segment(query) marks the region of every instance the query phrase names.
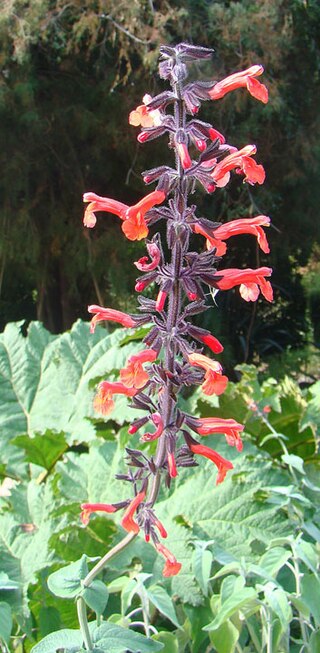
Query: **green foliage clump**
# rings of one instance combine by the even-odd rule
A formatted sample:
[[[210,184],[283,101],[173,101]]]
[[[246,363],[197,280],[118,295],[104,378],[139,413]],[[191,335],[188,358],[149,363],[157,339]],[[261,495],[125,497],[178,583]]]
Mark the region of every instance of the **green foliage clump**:
[[[100,327],[90,336],[88,324],[77,322],[69,332],[53,337],[38,323],[32,323],[24,336],[21,324],[9,324],[0,338],[0,378],[2,443],[0,453],[2,483],[0,497],[0,639],[3,646],[23,644],[25,651],[78,650],[82,643],[77,623],[74,601],[80,595],[88,605],[91,634],[96,648],[117,653],[140,650],[168,653],[202,653],[205,649],[221,653],[267,651],[298,653],[303,645],[312,653],[318,651],[320,618],[319,609],[320,587],[318,576],[320,523],[318,433],[320,423],[319,382],[302,391],[289,377],[278,385],[271,377],[260,383],[254,366],[241,366],[241,381],[230,385],[222,397],[204,397],[198,392],[181,400],[194,415],[216,414],[223,417],[226,409],[245,424],[245,447],[241,455],[222,445],[222,453],[232,458],[235,469],[221,485],[215,486],[211,462],[180,473],[174,489],[162,492],[159,502],[159,516],[168,529],[168,541],[183,564],[181,573],[171,580],[162,578],[160,562],[152,546],[138,539],[111,561],[98,579],[86,590],[82,584],[93,563],[122,537],[117,520],[96,515],[84,529],[79,522],[79,503],[123,500],[124,485],[114,480],[114,473],[121,472],[124,446],[135,446],[135,436],[128,436],[127,426],[134,412],[120,396],[107,422],[93,416],[92,399],[98,380],[119,370],[136,347],[142,331],[133,334],[121,328],[109,335]],[[208,437],[213,447],[217,436]]]

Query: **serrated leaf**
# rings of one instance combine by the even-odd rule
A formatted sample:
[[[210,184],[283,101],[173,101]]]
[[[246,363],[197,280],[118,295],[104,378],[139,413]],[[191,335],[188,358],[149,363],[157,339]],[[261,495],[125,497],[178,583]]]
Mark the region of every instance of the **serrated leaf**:
[[[154,606],[158,609],[160,613],[166,617],[176,626],[180,629],[180,626],[175,610],[173,602],[171,598],[167,592],[160,586],[154,585],[146,589],[146,591],[148,598]]]
[[[27,461],[43,467],[48,470],[50,470],[68,448],[65,437],[63,432],[58,433],[47,430],[42,434],[37,434],[32,437],[25,435],[18,436],[10,441],[12,444],[25,450]]]
[[[12,618],[11,609],[9,605],[5,602],[0,602],[0,639],[2,639],[8,644],[12,628]]]
[[[0,417],[0,424],[2,435],[3,459],[11,469],[14,460],[23,460],[9,442],[13,437],[23,434],[31,436],[47,431],[65,433],[69,444],[79,441],[91,441],[95,436],[94,423],[87,418],[94,417],[92,402],[94,391],[89,385],[93,379],[99,380],[124,366],[129,355],[137,349],[137,343],[131,343],[119,348],[119,344],[128,331],[120,328],[108,336],[103,329],[98,328],[94,334],[89,334],[89,324],[78,320],[69,332],[59,335],[53,336],[39,323],[30,323],[26,337],[21,333],[21,323],[7,325],[0,339],[0,393],[2,400],[2,409]],[[112,418],[122,424],[133,416],[137,416],[138,412],[128,407],[128,402],[116,399],[116,408]]]

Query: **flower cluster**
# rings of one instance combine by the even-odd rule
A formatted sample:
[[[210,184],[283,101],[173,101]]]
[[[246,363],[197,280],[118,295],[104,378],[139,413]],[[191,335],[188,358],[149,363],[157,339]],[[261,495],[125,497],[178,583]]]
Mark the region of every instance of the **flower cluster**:
[[[257,65],[231,75],[221,81],[187,82],[189,64],[198,60],[211,58],[212,50],[183,43],[175,47],[161,47],[160,76],[171,84],[171,89],[153,97],[145,95],[141,103],[129,116],[130,125],[141,128],[137,138],[141,144],[167,134],[170,148],[175,151],[175,167],[164,165],[143,172],[145,184],[156,183],[156,188],[132,206],[90,192],[83,196],[87,204],[83,224],[91,229],[96,223],[96,212],[107,212],[120,217],[122,231],[130,241],[148,238],[150,227],[160,220],[165,220],[170,260],[166,260],[158,232],[146,241],[147,254],[134,263],[140,274],[136,281],[135,290],[141,294],[151,283],[157,287],[155,300],[138,294],[138,312],[130,315],[114,309],[91,305],[91,332],[100,321],[113,321],[130,329],[152,322],[152,327],[144,338],[142,350],[130,357],[117,382],[104,381],[99,384],[94,403],[94,408],[104,416],[112,411],[115,395],[123,394],[131,398],[132,406],[145,411],[145,416],[134,420],[129,429],[130,435],[141,431],[140,442],[157,441],[156,454],[150,456],[138,449],[126,448],[129,472],[119,477],[131,484],[132,492],[129,499],[118,504],[82,503],[81,521],[87,526],[91,514],[100,511],[108,513],[124,510],[121,523],[124,530],[135,535],[142,530],[146,538],[165,559],[164,576],[176,575],[182,566],[160,540],[167,538],[167,531],[155,514],[155,504],[162,478],[169,485],[179,472],[179,468],[197,466],[198,455],[207,458],[217,467],[216,484],[221,483],[233,466],[231,462],[197,440],[193,435],[204,437],[210,434],[224,434],[229,445],[241,451],[243,426],[233,419],[196,418],[180,408],[178,400],[180,391],[186,386],[200,385],[204,395],[221,395],[229,383],[220,363],[203,353],[204,346],[215,354],[222,353],[223,347],[216,337],[206,330],[192,324],[191,317],[208,309],[205,299],[207,287],[222,291],[238,287],[244,301],[257,301],[260,291],[267,301],[272,301],[272,288],[269,280],[272,270],[268,267],[240,269],[221,267],[221,259],[226,253],[228,239],[239,234],[252,234],[265,254],[270,251],[264,228],[269,226],[270,218],[264,215],[236,219],[222,224],[197,216],[195,205],[188,205],[188,197],[197,182],[209,193],[225,186],[234,172],[242,176],[246,184],[263,184],[265,177],[264,167],[255,161],[256,145],[250,144],[238,149],[226,143],[225,137],[211,124],[202,121],[197,117],[202,101],[217,101],[236,88],[246,88],[253,97],[264,103],[268,101],[268,90],[257,78],[263,73],[263,66]],[[188,246],[193,233],[205,237],[206,246],[200,254]]]

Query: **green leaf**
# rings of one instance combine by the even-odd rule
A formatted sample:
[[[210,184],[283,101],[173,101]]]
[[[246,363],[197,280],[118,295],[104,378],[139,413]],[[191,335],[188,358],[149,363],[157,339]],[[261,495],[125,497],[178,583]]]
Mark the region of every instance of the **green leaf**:
[[[41,636],[44,637],[49,634],[57,630],[61,627],[61,623],[60,612],[56,607],[52,606],[41,606],[39,613],[39,624]]]
[[[106,586],[102,581],[98,580],[94,580],[89,587],[84,588],[82,595],[86,603],[90,608],[96,612],[98,616],[102,615],[105,609],[108,602],[109,594],[108,590]]]
[[[137,343],[129,343],[120,348],[119,344],[128,331],[120,329],[109,335],[102,329],[97,329],[95,334],[90,334],[88,323],[78,321],[69,332],[53,336],[39,323],[30,323],[26,337],[21,333],[21,323],[7,325],[0,339],[0,394],[2,401],[2,409],[0,419],[2,456],[9,469],[17,473],[17,460],[23,467],[23,456],[11,443],[12,438],[26,433],[31,438],[38,434],[36,441],[28,447],[25,440],[16,441],[28,450],[28,455],[47,468],[64,446],[61,434],[65,434],[68,444],[93,440],[96,433],[94,419],[92,400],[94,395],[93,380],[99,380],[124,366],[129,355],[137,350]],[[116,399],[116,407],[111,419],[121,424],[140,414],[130,408],[127,399],[122,398]],[[49,442],[45,444],[43,457],[39,448],[39,433],[46,433],[48,438],[54,438],[54,432],[58,433],[59,446],[50,457]]]
[[[280,569],[284,566],[287,561],[291,556],[291,552],[286,549],[282,547],[272,547],[265,552],[261,558],[259,562],[259,566],[268,574],[275,577]]]
[[[15,590],[20,588],[19,584],[17,582],[10,580],[8,575],[4,572],[0,572],[0,590]]]
[[[57,649],[62,649],[66,652],[77,651],[81,648],[83,640],[80,630],[68,629],[61,629],[63,630],[56,631],[49,634],[45,637],[31,649],[31,653],[56,653]]]
[[[310,570],[317,574],[317,568],[319,560],[318,553],[316,548],[313,544],[305,541],[302,538],[295,543],[295,549],[298,556],[305,564]]]
[[[196,546],[192,558],[192,565],[193,573],[203,592],[205,596],[208,596],[208,589],[211,570],[213,558],[212,552],[202,547]]]
[[[48,578],[47,582],[49,590],[55,595],[64,598],[74,598],[82,591],[81,581],[85,578],[88,573],[87,556],[84,554],[81,559],[52,573]]]
[[[223,579],[220,590],[221,602],[223,604],[236,593],[244,588],[245,584],[245,579],[241,576],[231,575]]]
[[[121,593],[121,608],[123,616],[124,616],[126,612],[131,605],[131,603],[132,599],[137,592],[138,590],[138,584],[135,578],[133,578],[129,580],[129,581],[124,587]]]
[[[239,638],[239,632],[235,625],[229,620],[228,620],[223,623],[215,630],[211,631],[209,635],[211,643],[213,644],[218,653],[234,653],[236,644]]]
[[[163,649],[163,644],[148,638],[130,629],[126,629],[114,624],[105,622],[99,627],[94,629],[92,633],[93,642],[98,647],[110,653],[124,653],[124,651],[130,651],[130,653],[137,653],[138,650],[141,653],[156,653]]]
[[[10,442],[16,446],[25,450],[27,461],[43,467],[48,470],[50,470],[68,448],[65,438],[65,434],[62,432],[58,433],[47,430],[42,434],[37,434],[32,437],[25,435],[18,436]]]
[[[309,642],[310,648],[310,653],[319,653],[320,649],[320,630],[313,632],[310,638],[310,644]]]
[[[108,584],[108,588],[109,594],[120,592],[124,589],[130,580],[131,579],[127,576],[123,576],[116,578]]]
[[[253,604],[257,597],[257,593],[254,588],[244,587],[233,594],[222,604],[218,614],[213,621],[206,625],[204,628],[205,631],[210,631],[218,629],[220,625],[229,619],[233,614],[237,612],[241,609],[246,606],[246,607]]]
[[[281,460],[286,464],[292,467],[302,474],[303,475],[305,475],[304,464],[304,462],[302,458],[296,455],[292,454],[284,454],[281,456]]]
[[[164,631],[160,631],[159,633],[153,636],[153,639],[158,642],[161,642],[164,646],[161,653],[179,653],[179,646],[177,638],[174,634]]]
[[[314,618],[316,625],[320,627],[320,581],[318,577],[312,574],[304,574],[302,578],[301,585],[301,597],[303,601],[309,608]]]
[[[292,618],[292,611],[285,591],[281,588],[275,588],[267,584],[264,588],[266,603],[269,604],[274,613],[279,620],[281,624],[283,631],[285,631],[288,629],[290,622]]]
[[[188,635],[188,640],[192,641],[191,649],[191,653],[201,653],[204,649],[204,642],[208,640],[208,635],[203,630],[203,626],[212,618],[212,612],[207,603],[206,604],[194,607],[187,604],[184,605],[184,610],[188,618],[184,625],[184,631],[187,631]],[[178,631],[178,637],[181,632],[182,631]]]
[[[8,604],[4,602],[0,602],[0,637],[8,644],[12,628],[12,620],[11,609]]]
[[[173,602],[168,593],[160,586],[154,585],[146,589],[147,595],[152,604],[159,610],[159,612],[169,619],[174,625],[180,628],[180,626],[175,610]]]

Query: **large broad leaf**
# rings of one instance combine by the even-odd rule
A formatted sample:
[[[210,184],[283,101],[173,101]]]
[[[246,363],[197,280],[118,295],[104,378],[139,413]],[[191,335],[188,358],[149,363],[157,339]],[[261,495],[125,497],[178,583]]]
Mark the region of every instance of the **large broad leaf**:
[[[19,450],[11,446],[10,441],[13,437],[26,434],[31,437],[49,431],[65,434],[69,444],[91,440],[95,437],[96,431],[92,418],[98,418],[93,412],[92,403],[95,382],[115,372],[124,366],[129,355],[138,348],[135,341],[119,347],[128,330],[120,329],[109,335],[99,326],[94,334],[89,334],[89,324],[78,321],[72,328],[70,332],[55,336],[50,335],[40,323],[31,323],[26,337],[21,330],[21,323],[8,324],[0,339],[0,391],[1,401],[0,424],[2,436],[1,457],[17,474],[16,461],[22,459]],[[111,416],[112,420],[121,424],[137,416],[139,412],[129,408],[127,399],[121,396],[116,402],[116,407]],[[37,462],[48,468],[52,462],[43,452],[44,461],[38,456]],[[35,450],[39,443],[35,442],[31,454],[31,445],[26,446],[29,455],[35,456]],[[21,438],[16,444],[23,445]]]
[[[156,653],[163,649],[163,644],[148,638],[136,632],[121,627],[111,623],[104,622],[100,627],[90,624],[91,635],[94,647],[102,651],[108,651],[108,653],[123,653],[127,652],[134,653],[138,651],[141,653]],[[82,644],[82,636],[79,630],[66,629],[51,633],[32,648],[32,653],[56,653],[57,649],[63,649],[69,652],[79,650]]]
[[[25,596],[29,584],[36,582],[36,573],[51,564],[54,559],[54,554],[49,548],[49,540],[58,522],[50,517],[50,511],[54,499],[52,491],[49,485],[38,485],[32,481],[27,488],[17,487],[10,498],[14,513],[4,512],[0,518],[0,547],[1,569],[10,579],[19,585]],[[20,611],[24,608],[21,602]]]

